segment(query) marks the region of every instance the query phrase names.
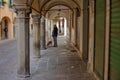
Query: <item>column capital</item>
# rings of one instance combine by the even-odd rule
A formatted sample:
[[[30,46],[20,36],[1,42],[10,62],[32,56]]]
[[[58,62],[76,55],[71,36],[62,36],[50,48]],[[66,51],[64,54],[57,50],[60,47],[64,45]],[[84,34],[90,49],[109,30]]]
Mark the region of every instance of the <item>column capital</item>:
[[[17,19],[29,19],[30,18],[29,14],[31,13],[31,9],[29,8],[16,8],[16,11],[15,11],[17,15]]]
[[[15,11],[18,15],[20,11],[24,11],[25,13],[29,13],[30,15],[31,11],[31,8],[25,4],[19,4],[21,5],[13,4],[14,13]]]
[[[39,23],[40,21],[41,15],[39,14],[32,14],[32,17],[31,15],[33,22],[34,23]]]
[[[39,14],[32,14],[32,18],[41,18],[41,15]]]

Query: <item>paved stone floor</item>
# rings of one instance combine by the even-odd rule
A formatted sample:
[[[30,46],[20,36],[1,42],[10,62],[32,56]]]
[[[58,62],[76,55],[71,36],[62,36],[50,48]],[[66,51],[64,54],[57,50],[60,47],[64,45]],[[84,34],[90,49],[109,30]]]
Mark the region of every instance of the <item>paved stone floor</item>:
[[[17,66],[17,55],[16,40],[12,40],[4,41],[0,43],[0,80],[95,80],[92,74],[87,73],[86,69],[86,65],[80,58],[75,50],[71,45],[67,45],[66,41],[65,43],[65,38],[61,37],[59,37],[58,42],[58,47],[53,47],[50,45],[46,50],[42,50],[41,53],[41,58],[39,59],[34,58],[32,45],[32,41],[31,39],[30,56],[30,63],[31,77],[27,78],[17,78],[16,74]]]

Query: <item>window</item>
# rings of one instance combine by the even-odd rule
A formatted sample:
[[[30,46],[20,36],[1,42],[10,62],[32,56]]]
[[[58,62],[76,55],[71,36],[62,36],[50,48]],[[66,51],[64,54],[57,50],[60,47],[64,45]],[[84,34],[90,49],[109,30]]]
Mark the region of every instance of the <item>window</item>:
[[[0,6],[4,6],[5,2],[4,0],[0,0]]]
[[[9,0],[9,8],[12,8],[13,2],[13,0]]]

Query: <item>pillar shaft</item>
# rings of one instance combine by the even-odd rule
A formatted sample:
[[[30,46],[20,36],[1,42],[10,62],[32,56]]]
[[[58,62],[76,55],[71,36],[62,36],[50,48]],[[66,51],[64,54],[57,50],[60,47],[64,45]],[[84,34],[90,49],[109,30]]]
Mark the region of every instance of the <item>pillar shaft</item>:
[[[17,42],[18,56],[18,64],[17,67],[18,65],[17,70],[18,77],[26,77],[30,76],[30,65],[29,50],[29,14],[30,10],[29,9],[25,9],[23,8],[21,9],[22,8],[16,10],[18,11],[17,14],[18,12],[17,17],[17,30],[18,34],[17,38]]]
[[[42,50],[46,49],[46,45],[45,32],[45,19],[42,15],[41,22],[41,33],[40,31],[41,37],[40,43],[41,45],[41,49],[44,49]]]
[[[33,45],[35,57],[40,58],[40,15],[32,15],[33,21]]]
[[[60,18],[58,22],[59,24],[59,33],[61,33],[61,27],[60,23],[61,25],[61,21]]]
[[[62,19],[62,32],[64,35],[64,19]],[[70,26],[69,25],[69,27],[70,27]]]

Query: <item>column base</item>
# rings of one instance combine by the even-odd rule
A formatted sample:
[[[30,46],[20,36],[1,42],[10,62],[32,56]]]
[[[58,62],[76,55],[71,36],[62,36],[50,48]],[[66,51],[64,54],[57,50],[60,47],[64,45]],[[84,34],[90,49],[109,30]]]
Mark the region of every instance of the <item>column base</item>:
[[[38,58],[38,59],[42,57],[40,56],[34,56],[34,58]]]
[[[45,47],[41,47],[40,50],[44,50],[48,48]]]
[[[25,78],[30,77],[30,74],[17,74],[17,77],[21,78]]]
[[[36,50],[34,53],[34,57],[36,58],[40,58],[41,57],[40,52],[40,50]]]

